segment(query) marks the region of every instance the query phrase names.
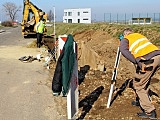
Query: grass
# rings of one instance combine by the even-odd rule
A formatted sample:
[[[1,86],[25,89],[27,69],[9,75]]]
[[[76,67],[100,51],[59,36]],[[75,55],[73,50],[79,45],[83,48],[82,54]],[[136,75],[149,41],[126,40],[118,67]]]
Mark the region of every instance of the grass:
[[[146,37],[157,45],[160,45],[160,24],[143,25],[120,25],[116,24],[100,23],[85,24],[71,23],[56,23],[55,25],[56,33],[57,38],[59,36],[57,35],[68,34],[66,35],[70,34],[74,35],[78,33],[80,33],[84,31],[95,30],[99,30],[104,31],[111,35],[113,37],[118,37],[122,32],[125,28],[129,27],[133,28],[134,31],[142,34],[146,36]],[[52,34],[54,29],[53,26],[47,28],[48,32],[47,33],[48,35]],[[52,22],[51,24],[53,24]]]

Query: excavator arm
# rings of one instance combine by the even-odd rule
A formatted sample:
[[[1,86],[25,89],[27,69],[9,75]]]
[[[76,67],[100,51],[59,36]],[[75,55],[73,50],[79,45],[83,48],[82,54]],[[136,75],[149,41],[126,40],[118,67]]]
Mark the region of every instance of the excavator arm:
[[[42,20],[42,18],[47,20],[47,14],[40,9],[31,2],[28,0],[24,0],[23,15],[23,19],[21,24],[22,28],[22,35],[24,35],[24,37],[29,35],[31,34],[33,34],[31,35],[36,34],[36,30],[35,27],[37,23],[38,23],[41,18]]]

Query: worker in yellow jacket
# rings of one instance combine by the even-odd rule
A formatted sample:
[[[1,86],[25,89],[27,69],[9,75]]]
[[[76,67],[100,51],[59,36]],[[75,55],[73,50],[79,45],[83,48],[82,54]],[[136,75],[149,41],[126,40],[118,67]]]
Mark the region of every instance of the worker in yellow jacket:
[[[123,32],[123,37],[120,42],[120,50],[123,56],[126,58],[136,66],[136,71],[135,76],[133,80],[133,89],[134,89],[137,96],[136,102],[135,100],[134,102],[133,100],[132,105],[139,106],[142,108],[142,113],[137,113],[138,117],[145,118],[156,119],[156,110],[154,106],[151,102],[151,101],[148,91],[149,93],[149,86],[151,78],[159,67],[160,67],[160,51],[157,46],[153,45],[144,35],[138,33],[134,33],[132,29],[130,28],[126,28]]]
[[[45,27],[45,23],[46,21],[47,20],[44,19],[40,20],[40,22],[38,22],[36,26],[37,38],[37,46],[39,49],[42,45],[42,39]]]

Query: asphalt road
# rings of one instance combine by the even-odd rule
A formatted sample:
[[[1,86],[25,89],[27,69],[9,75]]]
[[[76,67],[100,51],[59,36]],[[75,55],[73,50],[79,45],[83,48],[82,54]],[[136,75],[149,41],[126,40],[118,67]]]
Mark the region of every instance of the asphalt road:
[[[21,33],[21,27],[20,26],[18,27],[13,28],[5,27],[7,28],[2,28],[1,32],[2,31],[1,33],[0,31],[0,43],[1,47],[3,45],[21,45],[27,43],[29,40],[29,38],[27,42],[23,37]],[[3,32],[4,31],[6,32]]]
[[[49,72],[45,69],[44,69],[41,62],[26,63],[20,62],[16,56],[15,50],[16,46],[22,46],[33,40],[34,39],[24,39],[22,35],[21,34],[21,30],[20,26],[15,28],[9,28],[5,29],[5,32],[0,33],[0,120],[65,120],[66,115],[63,114],[58,112],[60,108],[57,108],[56,99],[52,94],[51,88],[49,88],[46,84],[46,80],[48,79],[52,79],[48,77]],[[18,50],[22,52],[20,49]]]

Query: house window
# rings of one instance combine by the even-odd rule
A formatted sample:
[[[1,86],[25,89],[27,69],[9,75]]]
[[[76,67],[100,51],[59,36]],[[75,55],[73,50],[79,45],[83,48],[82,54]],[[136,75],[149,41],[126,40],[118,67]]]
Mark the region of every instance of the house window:
[[[78,12],[78,16],[80,16],[80,12]]]
[[[68,16],[72,16],[72,12],[68,12]]]
[[[88,11],[84,11],[83,13],[88,13]]]
[[[72,23],[72,19],[68,19],[68,23]]]
[[[78,23],[80,23],[80,19],[78,19]]]
[[[65,20],[62,22],[67,23],[67,19],[63,19]]]
[[[64,12],[64,16],[67,16],[67,12]]]
[[[84,18],[83,20],[88,20],[88,18]]]

